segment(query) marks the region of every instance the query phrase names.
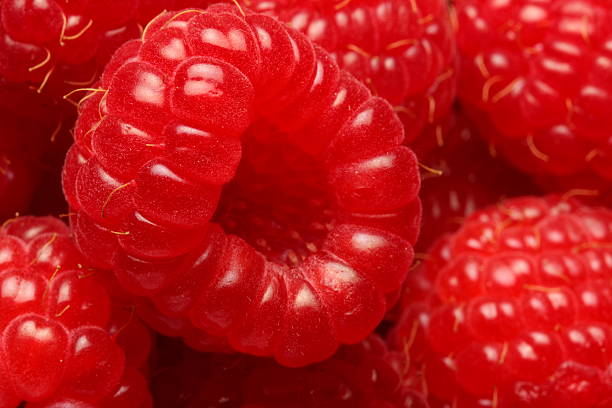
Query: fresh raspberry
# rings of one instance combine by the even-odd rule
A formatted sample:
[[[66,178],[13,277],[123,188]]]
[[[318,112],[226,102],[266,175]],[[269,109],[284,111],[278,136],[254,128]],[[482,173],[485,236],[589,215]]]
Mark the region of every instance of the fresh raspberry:
[[[313,41],[329,51],[342,68],[348,71],[370,88],[373,94],[385,98],[394,106],[406,129],[406,143],[414,140],[428,123],[432,123],[442,117],[449,111],[455,96],[456,80],[455,42],[446,0],[343,0],[254,0],[247,3],[255,10],[277,17],[308,36]]]
[[[161,373],[152,380],[157,407],[163,408],[206,407],[293,408],[321,408],[325,407],[380,408],[421,407],[414,404],[419,397],[403,386],[403,375],[407,364],[402,353],[388,351],[386,344],[377,336],[373,335],[359,344],[341,348],[338,353],[325,362],[303,368],[293,369],[280,366],[272,361],[243,356],[226,356],[210,354],[198,354],[175,346],[164,353],[171,353],[168,364],[163,362],[157,371]]]
[[[121,284],[134,294],[152,297],[158,309],[171,316],[189,317],[192,323],[213,336],[226,337],[236,350],[259,355],[273,355],[281,364],[297,366],[319,361],[333,354],[340,343],[355,343],[366,337],[380,321],[387,306],[386,297],[396,296],[411,262],[420,216],[418,166],[413,152],[403,145],[403,126],[386,100],[372,96],[362,84],[338,68],[330,55],[298,32],[265,15],[249,14],[244,18],[233,5],[214,5],[206,11],[190,10],[158,16],[145,30],[144,40],[125,43],[108,65],[97,92],[83,103],[75,134],[76,143],[69,152],[64,169],[64,193],[77,214],[71,221],[79,249],[97,266],[114,270]]]
[[[483,407],[608,407],[612,402],[612,283],[612,211],[602,207],[589,207],[572,197],[548,196],[543,198],[527,197],[512,199],[473,214],[457,233],[442,238],[433,248],[424,264],[416,273],[421,275],[421,285],[410,287],[411,301],[392,337],[395,347],[405,350],[416,367],[420,367],[432,406]]]
[[[76,401],[82,404],[95,404],[112,397],[120,383],[125,367],[124,351],[115,342],[110,329],[118,324],[116,319],[111,319],[111,301],[105,287],[83,266],[80,254],[74,247],[67,226],[55,218],[20,217],[6,222],[0,233],[0,284],[3,292],[0,301],[0,407],[15,408],[22,402],[32,403],[34,407],[46,407],[54,401],[62,399]],[[135,407],[118,404],[113,407]]]
[[[423,182],[420,196],[423,203],[423,218],[421,232],[417,246],[419,251],[427,251],[435,240],[446,233],[456,231],[468,216],[479,209],[508,197],[535,193],[537,190],[529,179],[495,156],[482,141],[476,129],[461,109],[456,109],[433,125],[427,127],[421,137],[411,145],[423,166],[422,175]]]
[[[612,123],[608,108],[612,100],[612,84],[609,79],[612,74],[612,34],[608,28],[612,22],[612,11],[606,3],[599,0],[518,0],[514,1],[456,0],[456,4],[459,23],[458,40],[462,63],[459,95],[481,127],[495,129],[485,134],[512,162],[524,171],[537,174],[552,174],[560,177],[580,173],[596,174],[609,182],[612,178]]]
[[[0,75],[10,81],[30,84],[40,92],[44,89],[55,95],[62,95],[72,89],[92,84],[101,72],[105,64],[116,49],[125,42],[140,36],[142,28],[140,24],[165,9],[177,5],[183,5],[184,1],[172,0],[129,0],[1,0],[0,5]],[[205,5],[205,1],[191,0],[191,5]]]

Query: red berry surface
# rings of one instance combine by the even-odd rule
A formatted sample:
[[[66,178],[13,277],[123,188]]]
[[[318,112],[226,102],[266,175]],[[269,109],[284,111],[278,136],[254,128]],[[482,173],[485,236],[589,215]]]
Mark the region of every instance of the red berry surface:
[[[482,141],[478,131],[460,108],[456,110],[427,128],[421,137],[411,145],[423,166],[421,171],[423,183],[420,195],[423,205],[423,216],[421,232],[418,243],[418,251],[427,251],[436,239],[446,233],[456,231],[474,211],[507,197],[534,193],[536,189],[531,181],[506,163]]]
[[[277,17],[303,33],[330,52],[339,65],[364,83],[376,95],[387,99],[394,107],[406,127],[406,142],[410,142],[418,136],[425,126],[441,118],[449,111],[455,95],[456,79],[456,54],[454,36],[446,0],[346,0],[255,0],[248,2],[250,8]]]
[[[1,0],[0,5],[0,76],[12,82],[27,83],[39,91],[48,90],[52,93],[61,96],[69,90],[92,84],[102,72],[104,65],[116,49],[126,41],[140,37],[142,24],[163,10],[190,5],[205,5],[206,1],[166,0],[20,0]]]
[[[376,408],[425,407],[418,394],[405,387],[403,378],[407,363],[402,353],[388,351],[386,344],[378,337],[373,335],[360,344],[341,348],[334,356],[324,362],[304,368],[293,369],[280,366],[271,360],[240,356],[226,356],[211,354],[198,354],[185,350],[170,350],[173,354],[165,358],[170,362],[162,361],[158,375],[153,380],[153,388],[158,408],[208,407],[215,408],[227,407],[272,408],[290,407],[295,408]]]
[[[537,174],[550,174],[560,177],[577,174],[592,177],[596,175],[608,181],[612,180],[612,122],[608,108],[612,100],[612,55],[611,51],[612,37],[609,27],[612,22],[612,11],[607,3],[597,0],[519,0],[515,1],[457,0],[456,4],[459,26],[457,38],[461,57],[460,97],[480,125],[494,130],[484,133],[515,164],[524,171]]]
[[[549,196],[541,198],[525,197],[511,199],[473,214],[457,233],[439,239],[422,266],[413,273],[421,275],[420,284],[409,287],[410,302],[398,326],[391,334],[394,346],[408,353],[411,363],[422,370],[423,386],[433,407],[485,407],[608,407],[612,402],[611,316],[612,312],[612,211],[602,207],[590,207],[570,197]]]
[[[129,42],[119,49],[105,70],[98,88],[82,105],[75,132],[75,144],[69,151],[64,168],[64,193],[76,213],[72,225],[78,247],[95,266],[114,270],[120,283],[132,293],[150,298],[166,315],[190,319],[190,323],[216,337],[225,337],[237,351],[274,357],[284,365],[299,366],[319,361],[333,354],[339,344],[361,342],[383,317],[389,299],[396,297],[409,266],[420,220],[419,177],[415,154],[403,145],[403,126],[388,102],[372,95],[364,85],[340,69],[328,53],[295,30],[270,17],[250,12],[244,17],[235,5],[215,5],[206,10],[188,10],[161,15],[146,28],[144,40]]]
[[[115,341],[122,333],[112,328],[124,323],[134,333],[133,325],[116,314],[111,315],[111,300],[106,289],[82,263],[82,258],[71,241],[68,226],[53,217],[21,217],[7,221],[0,232],[0,388],[0,408],[15,408],[23,402],[28,407],[51,407],[59,401],[72,401],[79,406],[104,406],[118,392],[126,364],[126,358],[120,344]],[[117,402],[113,407],[140,407]],[[145,335],[141,333],[132,337],[143,339]],[[132,340],[121,340],[126,346]],[[147,344],[140,344],[146,351]]]

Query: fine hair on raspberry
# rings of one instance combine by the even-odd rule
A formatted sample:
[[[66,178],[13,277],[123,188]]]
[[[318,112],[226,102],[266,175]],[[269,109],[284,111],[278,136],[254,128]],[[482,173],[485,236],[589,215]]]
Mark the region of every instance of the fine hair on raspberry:
[[[191,9],[160,14],[145,28],[142,39],[125,43],[112,58],[95,89],[82,102],[73,145],[64,165],[63,189],[75,214],[71,221],[77,246],[93,265],[114,271],[121,285],[131,293],[148,298],[163,315],[189,320],[191,325],[211,335],[225,338],[236,351],[272,357],[285,366],[302,366],[330,357],[340,344],[354,344],[364,339],[377,325],[394,302],[411,263],[420,221],[418,162],[413,152],[403,144],[404,130],[391,105],[341,69],[327,52],[297,31],[268,16],[244,10],[236,5],[216,4],[205,10]]]

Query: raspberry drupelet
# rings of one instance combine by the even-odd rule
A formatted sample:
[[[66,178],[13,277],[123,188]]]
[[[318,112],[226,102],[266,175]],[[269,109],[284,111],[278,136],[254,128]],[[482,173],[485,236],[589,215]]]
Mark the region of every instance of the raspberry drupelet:
[[[330,52],[341,68],[346,70],[360,80],[376,95],[386,99],[391,103],[405,126],[407,143],[412,142],[426,126],[441,118],[449,111],[456,93],[456,49],[450,15],[446,0],[344,0],[255,0],[247,2],[252,9],[274,16],[287,23]]]
[[[36,0],[1,0],[0,5],[0,76],[12,82],[27,83],[40,92],[44,90],[55,96],[61,96],[70,90],[83,86],[91,85],[101,73],[105,64],[116,49],[125,42],[140,36],[142,28],[141,23],[148,20],[163,10],[190,5],[205,5],[207,1],[191,0]]]
[[[538,175],[545,174],[563,177],[579,174],[583,177],[600,177],[609,182],[612,178],[612,120],[609,114],[609,107],[612,102],[612,35],[608,29],[612,21],[612,10],[604,0],[519,0],[515,1],[457,0],[456,4],[459,26],[457,39],[461,58],[461,72],[459,95],[479,125],[493,130],[483,134],[517,166],[524,171]]]
[[[142,365],[142,355],[125,357],[119,338],[127,351],[131,340],[122,339],[120,327],[125,326],[142,344],[145,335],[135,324],[125,324],[126,320],[111,311],[111,300],[106,288],[82,263],[82,258],[72,243],[68,227],[53,217],[20,217],[6,222],[0,232],[0,295],[0,408],[15,408],[24,402],[27,407],[51,407],[57,400],[72,401],[79,406],[141,407],[141,404],[125,405],[115,395],[120,385],[135,381],[127,377],[132,361]],[[145,387],[140,393],[148,394]],[[143,342],[143,350],[148,349]]]
[[[210,354],[199,354],[174,346],[164,351],[169,354],[167,363],[163,363],[156,369],[160,374],[151,381],[158,408],[220,407],[279,408],[284,407],[303,408],[424,408],[423,401],[418,394],[404,384],[407,363],[402,352],[390,351],[380,337],[372,335],[359,344],[343,347],[333,356],[324,362],[307,367],[294,369],[283,367],[270,360],[237,355],[229,356]]]
[[[420,275],[419,283],[409,287],[410,302],[391,337],[395,348],[405,350],[414,366],[420,368],[431,405],[435,407],[452,406],[471,408],[488,406],[517,408],[572,407],[580,408],[607,407],[612,403],[612,284],[612,210],[601,207],[590,207],[568,196],[516,197],[475,213],[457,233],[441,238],[432,249],[424,263],[415,273]]]
[[[412,247],[418,233],[420,216],[418,163],[412,151],[403,145],[403,127],[388,101],[371,95],[364,85],[339,68],[328,53],[301,34],[266,15],[247,13],[233,5],[214,5],[205,10],[187,10],[160,15],[146,27],[143,39],[126,43],[111,60],[96,91],[83,103],[75,132],[75,144],[69,151],[64,169],[64,192],[76,214],[71,221],[78,247],[95,266],[114,270],[120,283],[131,292],[152,299],[158,309],[170,316],[188,317],[195,326],[227,341],[238,351],[275,358],[283,365],[299,366],[319,361],[333,354],[340,343],[358,343],[372,331],[399,290],[412,259]]]

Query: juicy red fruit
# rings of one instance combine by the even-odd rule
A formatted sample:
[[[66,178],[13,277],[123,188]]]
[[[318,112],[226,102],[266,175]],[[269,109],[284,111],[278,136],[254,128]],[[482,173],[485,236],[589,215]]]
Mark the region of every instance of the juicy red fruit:
[[[401,144],[404,138],[401,124],[388,103],[370,95],[366,88],[336,65],[327,53],[296,31],[271,18],[253,13],[242,16],[234,5],[213,5],[206,11],[190,10],[162,15],[149,26],[142,41],[127,43],[114,57],[103,76],[101,90],[85,102],[75,132],[76,143],[70,151],[64,170],[64,189],[69,202],[77,214],[72,225],[79,248],[95,265],[114,270],[120,283],[131,292],[149,297],[160,311],[173,318],[188,319],[197,329],[225,339],[237,350],[258,355],[272,355],[284,365],[299,366],[329,357],[340,343],[356,343],[374,329],[388,306],[385,299],[398,290],[410,263],[419,220],[417,163],[413,153]],[[125,153],[116,156],[113,142],[121,140]],[[130,155],[130,165],[125,166],[124,155]],[[386,254],[395,254],[392,263]]]
[[[529,197],[511,199],[475,213],[457,233],[441,238],[418,273],[426,283],[412,292],[412,299],[392,337],[397,347],[405,349],[423,374],[430,401],[459,402],[467,407],[481,406],[477,401],[502,407],[542,407],[557,406],[592,407],[609,398],[612,388],[609,375],[612,364],[612,355],[609,351],[612,343],[612,289],[608,280],[612,270],[612,212],[608,209],[588,206],[569,196]]]
[[[478,130],[468,118],[463,110],[456,108],[448,115],[426,129],[422,136],[412,146],[422,165],[422,187],[420,195],[423,205],[423,216],[421,232],[418,243],[418,250],[427,251],[435,240],[446,233],[456,231],[471,214],[485,206],[493,204],[507,197],[529,194],[537,191],[530,179],[512,168],[501,158],[496,156],[482,140]]]
[[[313,41],[329,51],[341,67],[351,73],[372,91],[392,104],[406,128],[406,142],[410,143],[418,137],[426,125],[431,124],[447,114],[455,97],[456,79],[456,50],[449,10],[444,0],[416,0],[411,2],[398,0],[355,0],[349,1],[289,0],[256,0],[249,3],[254,10],[275,16],[306,35]]]
[[[4,78],[12,82],[30,85],[39,92],[45,92],[57,97],[81,86],[91,86],[97,79],[107,61],[116,49],[125,42],[140,36],[143,24],[163,10],[186,6],[185,0],[83,0],[75,1],[53,0],[3,0],[0,6],[0,72]],[[190,6],[203,6],[208,2],[195,0],[190,2]]]
[[[612,126],[608,111],[612,96],[610,58],[610,45],[612,38],[607,28],[612,20],[612,13],[607,5],[595,0],[563,0],[496,2],[481,0],[462,0],[456,2],[459,25],[458,40],[462,63],[462,75],[460,96],[479,123],[495,130],[488,133],[491,139],[512,162],[523,170],[535,174],[550,174],[563,178],[578,174],[582,177],[599,177],[609,181],[612,177],[610,159],[612,152],[609,136]]]
[[[84,262],[71,241],[68,227],[60,221],[51,217],[22,217],[6,221],[0,232],[0,283],[0,370],[1,407],[15,408],[22,402],[29,404],[35,403],[46,406],[60,400],[69,400],[82,404],[96,404],[111,400],[119,387],[125,364],[125,353],[106,329],[117,321],[111,314],[111,302],[106,288],[90,270],[85,269]]]

